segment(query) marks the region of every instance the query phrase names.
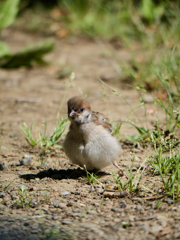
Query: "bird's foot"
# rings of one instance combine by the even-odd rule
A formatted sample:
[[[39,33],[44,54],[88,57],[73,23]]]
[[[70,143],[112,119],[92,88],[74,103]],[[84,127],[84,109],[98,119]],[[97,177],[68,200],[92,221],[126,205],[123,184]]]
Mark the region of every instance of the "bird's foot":
[[[121,177],[125,176],[127,180],[128,179],[129,179],[128,175],[121,169],[117,163],[118,162],[114,162],[113,165],[117,168],[119,169],[119,174]]]

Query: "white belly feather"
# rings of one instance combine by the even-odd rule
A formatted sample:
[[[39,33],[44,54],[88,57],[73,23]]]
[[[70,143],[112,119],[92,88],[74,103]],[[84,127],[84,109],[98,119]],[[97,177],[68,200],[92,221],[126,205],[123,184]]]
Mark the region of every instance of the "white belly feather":
[[[64,142],[64,150],[66,154],[69,158],[71,162],[78,165],[82,167],[85,165],[88,170],[97,169],[101,169],[111,164],[116,161],[121,150],[120,146],[116,138],[112,136],[109,132],[100,125],[96,125],[92,122],[81,126],[80,129],[81,134],[77,134],[77,131],[70,130],[67,135]]]

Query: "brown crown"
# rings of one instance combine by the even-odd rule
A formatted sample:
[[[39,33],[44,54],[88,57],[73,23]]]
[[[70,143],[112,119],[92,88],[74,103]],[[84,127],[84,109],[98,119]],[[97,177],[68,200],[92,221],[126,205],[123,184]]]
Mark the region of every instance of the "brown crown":
[[[75,112],[76,111],[80,109],[83,108],[87,109],[91,111],[91,108],[89,103],[85,100],[80,97],[76,96],[71,98],[70,98],[67,103],[68,107],[68,109],[72,110],[72,108]]]

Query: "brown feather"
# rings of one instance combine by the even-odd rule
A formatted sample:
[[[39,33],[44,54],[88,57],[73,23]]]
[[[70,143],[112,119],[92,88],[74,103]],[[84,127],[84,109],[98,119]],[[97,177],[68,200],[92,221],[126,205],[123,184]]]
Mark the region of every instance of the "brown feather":
[[[76,96],[68,100],[67,104],[68,106],[68,111],[74,109],[72,110],[77,111],[81,108],[85,108],[91,111],[91,109],[90,105],[86,100],[81,98],[81,97]]]
[[[92,119],[97,125],[101,125],[106,129],[112,134],[112,126],[109,122],[109,119],[105,117],[102,113],[92,111]]]

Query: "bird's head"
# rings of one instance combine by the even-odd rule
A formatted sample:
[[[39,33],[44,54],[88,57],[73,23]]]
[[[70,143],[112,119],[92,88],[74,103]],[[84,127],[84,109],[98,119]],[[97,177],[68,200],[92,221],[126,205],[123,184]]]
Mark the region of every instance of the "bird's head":
[[[91,118],[91,108],[89,103],[85,100],[80,97],[76,96],[71,98],[70,98],[67,103],[68,107],[68,116],[69,120],[73,123],[79,124],[83,124],[89,122]]]

